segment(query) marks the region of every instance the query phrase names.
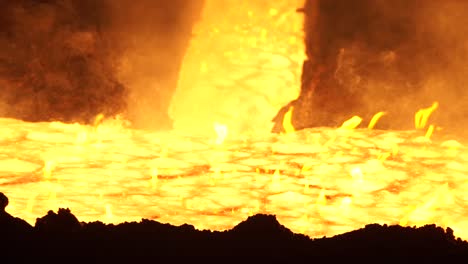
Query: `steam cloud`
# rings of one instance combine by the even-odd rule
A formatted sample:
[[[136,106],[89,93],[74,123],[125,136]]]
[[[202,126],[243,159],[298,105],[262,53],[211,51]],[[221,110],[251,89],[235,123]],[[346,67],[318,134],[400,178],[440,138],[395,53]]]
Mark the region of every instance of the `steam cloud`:
[[[178,70],[191,34],[191,28],[197,19],[203,4],[202,0],[189,1],[179,0],[174,1],[88,0],[0,0],[0,115],[32,121],[47,121],[51,120],[88,122],[98,113],[109,115],[124,112],[137,126],[156,127],[170,126],[170,121],[167,115],[167,108],[176,85]]]

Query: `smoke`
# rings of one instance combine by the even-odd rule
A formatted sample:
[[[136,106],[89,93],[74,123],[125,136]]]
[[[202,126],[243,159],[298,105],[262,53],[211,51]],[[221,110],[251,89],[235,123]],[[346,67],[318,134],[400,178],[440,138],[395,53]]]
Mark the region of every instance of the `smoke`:
[[[33,121],[48,120],[85,121],[97,113],[113,114],[124,107],[125,88],[117,81],[113,72],[117,56],[111,42],[102,33],[108,26],[103,18],[108,17],[104,3],[93,1],[38,1],[26,0],[14,1],[2,0],[1,5],[0,68],[1,90],[0,97],[3,104],[4,115]]]
[[[114,20],[114,38],[123,45],[122,64],[118,71],[118,77],[126,85],[131,88],[128,99],[127,115],[136,127],[147,128],[168,128],[172,126],[172,121],[169,117],[168,110],[172,97],[176,89],[181,65],[192,34],[192,27],[200,18],[204,0],[196,0],[156,1],[152,0],[134,1],[130,0],[120,1],[107,0],[113,4],[111,9]]]
[[[54,120],[88,122],[97,114],[113,115],[122,112],[137,125],[149,123],[151,127],[162,127],[170,125],[167,115],[167,107],[177,82],[177,75],[184,52],[191,34],[191,26],[197,20],[197,15],[203,4],[202,0],[190,1],[179,0],[175,1],[85,0],[20,0],[16,1],[0,0],[0,83],[0,115],[32,121]]]
[[[325,102],[314,102],[323,105],[317,111],[337,112],[340,120],[348,118],[354,114],[358,114],[369,120],[375,112],[384,111],[389,113],[380,123],[380,128],[413,129],[413,116],[418,109],[431,106],[434,101],[438,101],[440,106],[429,121],[442,127],[460,130],[468,120],[468,92],[464,86],[467,78],[468,30],[465,25],[468,21],[468,2],[455,0],[439,1],[400,0],[388,1],[384,0],[328,1],[319,1],[311,0],[306,2],[306,15],[305,26],[307,54],[312,64],[325,66],[329,75],[315,90],[316,97]],[[314,72],[318,67],[312,67]]]
[[[468,121],[468,91],[465,86],[468,80],[468,29],[466,26],[468,23],[468,2],[452,0],[448,1],[432,1],[420,11],[418,28],[421,36],[420,43],[420,47],[428,46],[433,48],[425,53],[424,61],[427,66],[420,69],[425,76],[421,93],[426,100],[435,99],[440,100],[440,111],[436,112],[435,122],[439,123],[444,127],[451,128],[466,133]],[[431,41],[430,45],[423,43]],[[429,40],[426,42],[425,33]]]

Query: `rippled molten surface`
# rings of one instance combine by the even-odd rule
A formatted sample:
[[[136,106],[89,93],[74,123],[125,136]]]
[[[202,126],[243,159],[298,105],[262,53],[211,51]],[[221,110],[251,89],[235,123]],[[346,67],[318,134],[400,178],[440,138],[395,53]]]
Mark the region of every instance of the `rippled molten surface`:
[[[177,225],[188,223],[199,229],[222,230],[231,228],[251,215],[257,213],[275,214],[281,223],[292,230],[314,237],[329,236],[360,228],[369,223],[416,225],[431,223],[454,229],[456,236],[468,239],[468,180],[468,149],[463,142],[451,140],[427,140],[421,131],[346,130],[327,128],[316,128],[283,135],[271,134],[233,138],[228,135],[224,142],[214,131],[212,136],[198,137],[180,134],[175,131],[162,133],[128,129],[118,120],[109,120],[98,126],[87,126],[54,122],[48,123],[29,123],[11,119],[0,119],[0,190],[11,199],[6,211],[33,224],[36,218],[45,215],[47,211],[68,208],[82,221],[99,221],[117,223],[128,221],[138,221],[144,218]]]

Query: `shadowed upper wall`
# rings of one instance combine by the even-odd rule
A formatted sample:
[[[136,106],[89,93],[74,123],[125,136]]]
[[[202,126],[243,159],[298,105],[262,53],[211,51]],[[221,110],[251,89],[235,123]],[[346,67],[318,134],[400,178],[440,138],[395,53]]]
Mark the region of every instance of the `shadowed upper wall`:
[[[155,128],[170,126],[171,122],[167,116],[167,107],[176,86],[178,70],[191,34],[191,30],[204,1],[184,1],[74,0],[20,0],[16,1],[0,0],[0,102],[0,115],[31,121],[47,121],[56,120],[70,122],[89,122],[96,115],[100,113],[107,115],[122,113],[126,115],[138,126],[151,122],[151,126]],[[140,116],[152,116],[152,119],[140,120]]]
[[[439,101],[439,107],[430,119],[430,123],[448,129],[463,130],[463,120],[468,120],[468,94],[465,87],[467,68],[465,61],[468,57],[468,30],[465,25],[468,21],[468,3],[464,1],[376,0],[307,0],[303,9],[305,17],[304,29],[307,58],[303,65],[302,84],[300,96],[281,110],[276,118],[276,130],[281,130],[280,124],[284,114],[290,106],[294,106],[293,123],[297,128],[324,126],[339,126],[354,115],[358,115],[364,118],[363,125],[367,125],[372,115],[380,111],[387,113],[377,125],[378,129],[414,129],[414,113],[419,109],[428,107],[435,101]]]

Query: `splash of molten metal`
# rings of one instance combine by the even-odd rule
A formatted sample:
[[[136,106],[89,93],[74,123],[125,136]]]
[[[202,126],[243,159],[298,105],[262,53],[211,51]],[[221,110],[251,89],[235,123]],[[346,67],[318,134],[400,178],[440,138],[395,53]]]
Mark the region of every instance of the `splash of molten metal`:
[[[50,160],[46,160],[44,163],[43,171],[43,175],[45,179],[49,179],[51,178],[52,170],[55,168],[56,164],[54,161]]]
[[[285,133],[291,133],[295,132],[295,129],[292,123],[292,116],[294,108],[293,106],[290,106],[288,111],[285,114],[283,118],[282,124],[284,129]]]
[[[379,112],[375,114],[372,118],[368,125],[368,129],[372,129],[374,128],[376,124],[382,116],[386,114],[385,112]]]
[[[431,124],[428,128],[425,135],[425,138],[430,139],[430,138],[432,135],[435,128],[435,126]]]
[[[343,129],[354,129],[359,126],[359,125],[362,121],[362,118],[358,116],[353,116],[353,117],[349,119],[344,122],[343,123],[340,128]]]
[[[216,133],[217,137],[215,141],[216,144],[221,145],[225,140],[227,136],[228,132],[228,127],[225,125],[221,124],[217,122],[215,122],[214,125],[214,129]]]
[[[436,101],[430,107],[422,109],[416,112],[415,117],[415,128],[418,129],[424,129],[430,116],[438,107],[439,103]]]
[[[96,115],[95,119],[94,120],[93,125],[94,127],[98,127],[103,121],[105,117],[104,114],[101,113],[101,114]]]

